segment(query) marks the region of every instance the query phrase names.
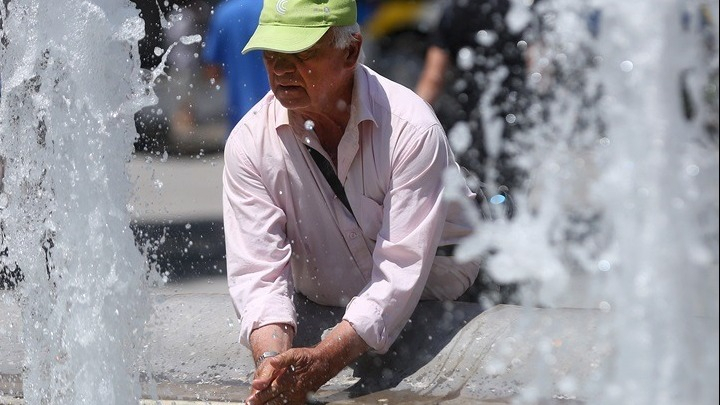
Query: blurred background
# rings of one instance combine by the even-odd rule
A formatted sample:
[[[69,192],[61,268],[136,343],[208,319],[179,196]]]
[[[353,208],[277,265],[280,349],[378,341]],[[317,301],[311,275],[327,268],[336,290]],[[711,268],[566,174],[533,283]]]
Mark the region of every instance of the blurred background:
[[[158,77],[156,88],[159,104],[144,109],[138,113],[136,119],[139,138],[136,146],[139,152],[167,151],[172,154],[216,153],[222,149],[224,137],[229,130],[225,121],[227,104],[224,77],[210,77],[204,70],[203,49],[210,20],[222,0],[176,0],[160,2],[153,0],[133,0],[145,21],[146,35],[140,42],[142,67],[151,71],[160,67],[164,73]],[[430,30],[437,24],[443,1],[425,0],[358,1],[358,17],[364,32],[366,64],[381,74],[412,88],[416,82],[422,66]],[[198,36],[199,41],[190,44],[186,38]]]

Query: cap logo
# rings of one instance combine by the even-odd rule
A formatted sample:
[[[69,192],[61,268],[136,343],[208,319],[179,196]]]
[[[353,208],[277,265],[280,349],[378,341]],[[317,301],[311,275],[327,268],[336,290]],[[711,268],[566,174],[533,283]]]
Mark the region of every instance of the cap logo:
[[[276,4],[276,10],[278,14],[282,15],[286,14],[287,10],[287,6],[288,0],[278,0],[278,2]]]

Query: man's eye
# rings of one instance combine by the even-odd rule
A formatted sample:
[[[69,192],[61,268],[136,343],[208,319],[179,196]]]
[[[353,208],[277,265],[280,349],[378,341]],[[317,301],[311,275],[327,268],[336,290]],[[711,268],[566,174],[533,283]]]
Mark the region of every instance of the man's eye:
[[[311,58],[314,54],[314,52],[310,51],[305,51],[297,54],[297,57],[302,60],[307,60]]]

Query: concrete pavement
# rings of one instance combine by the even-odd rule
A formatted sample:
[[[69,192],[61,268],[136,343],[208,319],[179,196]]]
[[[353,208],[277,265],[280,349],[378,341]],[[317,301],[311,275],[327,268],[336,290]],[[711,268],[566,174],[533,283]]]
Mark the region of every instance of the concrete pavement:
[[[160,223],[164,222],[185,223],[216,221],[222,219],[222,183],[223,157],[221,153],[199,154],[184,156],[156,154],[138,154],[127,164],[128,176],[135,186],[134,193],[130,203],[137,221],[144,223]]]
[[[133,195],[129,204],[133,214],[133,226],[140,244],[151,246],[158,265],[163,272],[167,271],[171,279],[190,276],[220,274],[224,272],[224,255],[225,251],[222,221],[222,183],[223,153],[184,155],[138,154],[127,165],[128,175],[135,187]]]

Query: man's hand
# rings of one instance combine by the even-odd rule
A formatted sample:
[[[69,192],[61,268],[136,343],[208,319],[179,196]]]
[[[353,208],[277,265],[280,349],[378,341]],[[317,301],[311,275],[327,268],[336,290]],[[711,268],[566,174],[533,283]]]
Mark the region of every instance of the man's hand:
[[[339,373],[342,369],[368,350],[368,346],[357,334],[348,322],[342,321],[316,347],[290,349],[276,356],[268,358],[258,365],[252,385],[252,393],[245,402],[249,405],[272,404],[306,404],[308,395],[316,391],[326,382]]]
[[[267,359],[258,367],[252,385],[252,395],[246,400],[247,405],[270,404],[306,404],[308,394],[316,391],[337,373],[332,371],[338,365],[331,367],[330,360],[317,348],[295,348],[278,355]]]

